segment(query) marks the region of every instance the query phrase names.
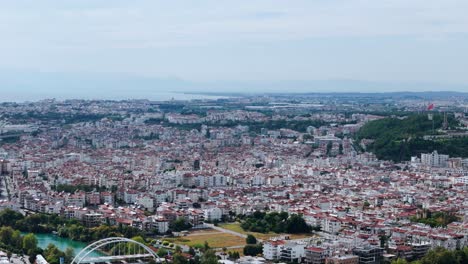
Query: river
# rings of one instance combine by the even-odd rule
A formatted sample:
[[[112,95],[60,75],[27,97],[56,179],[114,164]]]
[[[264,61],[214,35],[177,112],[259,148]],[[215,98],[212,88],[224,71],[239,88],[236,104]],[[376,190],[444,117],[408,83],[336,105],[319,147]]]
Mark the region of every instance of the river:
[[[45,249],[50,243],[54,244],[57,248],[63,251],[65,251],[69,246],[73,249],[75,254],[79,253],[79,252],[89,244],[86,243],[72,240],[67,238],[63,238],[53,234],[35,234],[36,237],[38,241],[38,247]],[[90,256],[102,256],[103,254],[99,252],[94,252],[89,255]]]

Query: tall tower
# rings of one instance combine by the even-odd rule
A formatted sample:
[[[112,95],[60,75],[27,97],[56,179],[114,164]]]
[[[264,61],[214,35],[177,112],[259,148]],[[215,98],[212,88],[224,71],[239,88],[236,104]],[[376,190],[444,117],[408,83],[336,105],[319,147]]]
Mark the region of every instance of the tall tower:
[[[193,166],[193,170],[197,171],[200,170],[200,159],[195,159],[197,160],[194,160]]]
[[[444,112],[443,128],[445,130],[449,129],[448,128],[448,125],[447,112]]]
[[[0,160],[0,175],[7,175],[9,172],[9,161],[5,160],[1,159],[3,160]]]

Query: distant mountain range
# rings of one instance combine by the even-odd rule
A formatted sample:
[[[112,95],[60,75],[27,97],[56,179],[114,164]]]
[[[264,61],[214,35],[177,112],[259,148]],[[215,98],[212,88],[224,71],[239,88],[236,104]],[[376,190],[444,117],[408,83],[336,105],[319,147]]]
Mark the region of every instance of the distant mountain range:
[[[357,95],[362,96],[381,96],[383,92],[390,96],[396,97],[405,96],[414,96],[428,98],[466,95],[468,91],[468,85],[458,84],[442,84],[418,82],[383,82],[352,80],[317,80],[295,81],[220,81],[200,82],[190,81],[174,78],[161,78],[139,77],[114,74],[78,74],[56,73],[25,73],[0,71],[0,90],[4,96],[2,100],[16,98],[91,98],[115,99],[128,98],[146,98],[151,99],[161,92],[174,92],[219,95],[229,94],[234,95],[260,93],[286,94],[287,93],[310,94],[318,93],[322,96],[326,94],[345,96]]]
[[[402,91],[400,92],[378,92],[374,93],[364,92],[309,92],[311,93],[303,92],[279,93],[268,92],[260,94],[275,96],[298,96],[321,97],[348,97],[360,97],[391,98],[395,99],[402,98],[409,99],[409,98],[430,100],[433,99],[440,99],[458,97],[468,97],[468,92],[444,91],[430,91],[414,92]],[[256,93],[228,92],[194,92],[194,94],[200,94],[218,96],[243,96],[256,95]]]

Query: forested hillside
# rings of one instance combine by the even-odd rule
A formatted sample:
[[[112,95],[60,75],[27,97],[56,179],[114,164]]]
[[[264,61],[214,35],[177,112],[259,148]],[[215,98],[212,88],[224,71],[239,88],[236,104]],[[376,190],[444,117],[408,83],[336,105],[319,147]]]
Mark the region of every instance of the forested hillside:
[[[437,130],[442,127],[443,119],[443,114],[434,114],[434,131],[433,128],[433,122],[429,120],[426,114],[415,114],[403,119],[395,118],[386,118],[369,122],[360,129],[357,134],[357,140],[368,139],[372,139],[376,141],[369,145],[367,150],[376,154],[379,159],[398,161],[410,160],[410,157],[436,150],[440,153],[452,156],[468,157],[468,138],[462,138],[438,140],[434,141],[430,140],[423,140],[424,135],[438,134]],[[451,116],[448,117],[449,127],[456,127],[459,123]]]

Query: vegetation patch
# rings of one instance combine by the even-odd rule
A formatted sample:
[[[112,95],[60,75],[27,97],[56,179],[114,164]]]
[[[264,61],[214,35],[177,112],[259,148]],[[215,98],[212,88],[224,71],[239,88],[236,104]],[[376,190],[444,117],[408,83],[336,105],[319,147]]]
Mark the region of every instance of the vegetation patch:
[[[412,217],[410,220],[414,222],[422,223],[430,226],[434,228],[435,227],[445,227],[450,223],[458,221],[460,219],[456,216],[445,212],[430,212],[429,210],[426,214],[426,217],[422,218]]]
[[[370,139],[375,141],[368,145],[366,150],[375,154],[380,159],[398,162],[405,160],[409,160],[412,156],[416,156],[422,153],[429,153],[435,150],[442,154],[448,153],[452,156],[468,157],[468,137],[458,138],[452,138],[440,140],[425,140],[422,136],[441,134],[437,131],[442,127],[443,119],[443,114],[434,114],[433,121],[429,120],[427,115],[419,114],[415,114],[404,118],[385,118],[369,122],[360,129],[356,136],[358,141],[365,139]],[[458,122],[451,116],[448,116],[448,123],[450,128],[454,128],[458,126]]]
[[[177,244],[181,244],[193,247],[197,247],[206,243],[208,243],[211,247],[216,248],[230,247],[237,246],[242,246],[246,244],[244,238],[230,234],[224,233],[212,233],[214,234],[197,235],[191,236],[191,235],[184,237],[180,237],[169,239],[165,239]]]
[[[275,212],[267,213],[256,211],[252,215],[246,216],[243,219],[240,226],[243,230],[261,233],[266,233],[273,232],[278,234],[282,233],[295,234],[309,233],[314,229],[307,224],[301,215],[293,214],[290,215],[286,212],[280,212],[282,213]]]

